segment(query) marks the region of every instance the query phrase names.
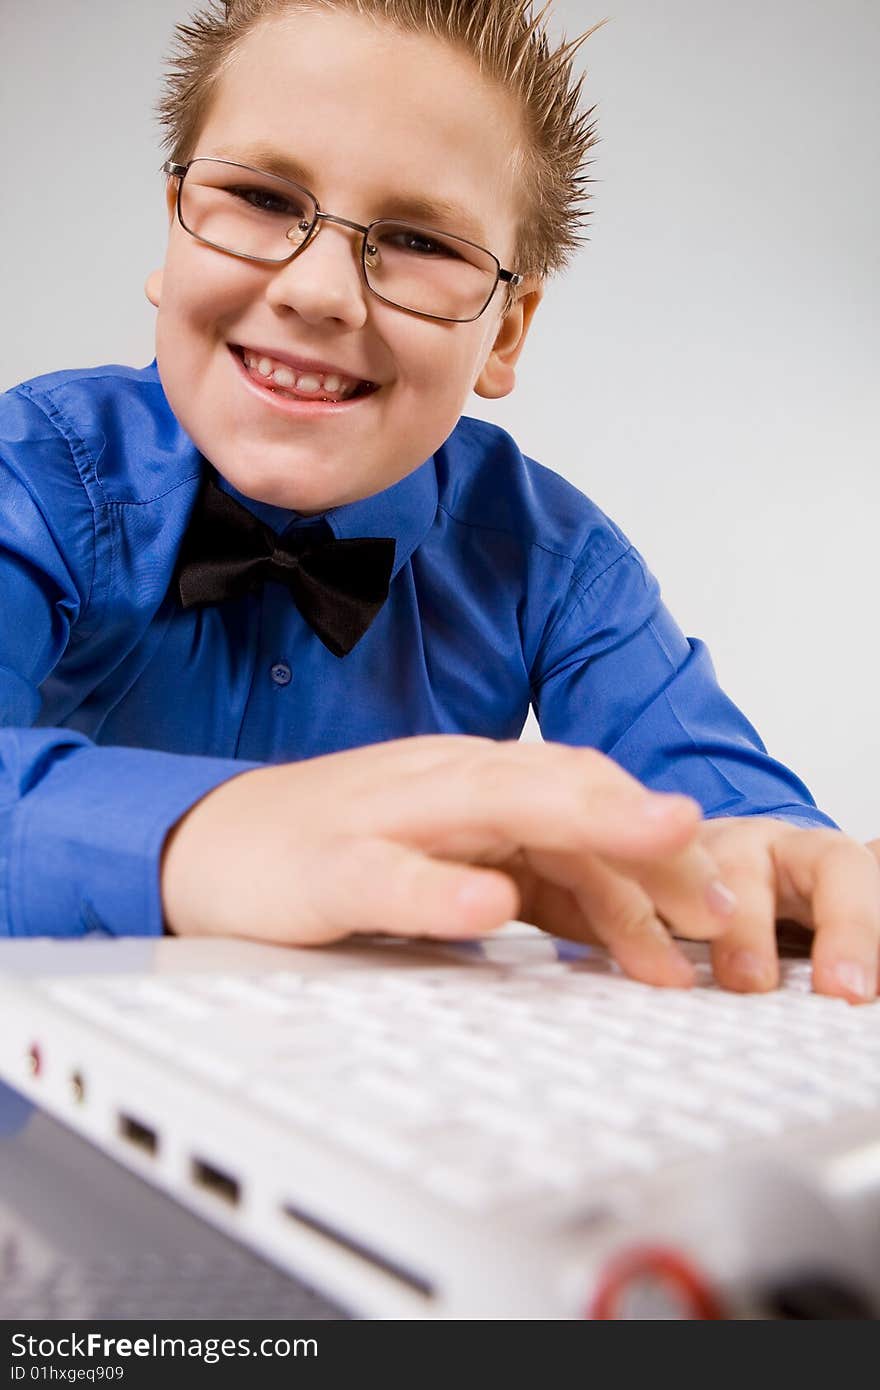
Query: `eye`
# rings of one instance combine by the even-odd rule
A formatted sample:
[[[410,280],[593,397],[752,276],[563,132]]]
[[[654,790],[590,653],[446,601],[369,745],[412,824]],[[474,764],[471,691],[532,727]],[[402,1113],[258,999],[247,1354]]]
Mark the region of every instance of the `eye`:
[[[430,258],[443,257],[461,259],[457,251],[445,241],[431,237],[415,229],[399,228],[382,236],[382,244],[418,256]]]
[[[232,186],[224,191],[259,212],[265,212],[271,215],[301,216],[305,209],[300,201],[292,200],[267,189],[254,187]]]

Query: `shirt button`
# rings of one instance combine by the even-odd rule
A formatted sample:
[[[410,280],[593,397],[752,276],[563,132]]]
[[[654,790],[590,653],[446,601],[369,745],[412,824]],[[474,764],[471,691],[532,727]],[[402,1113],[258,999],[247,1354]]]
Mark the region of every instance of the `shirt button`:
[[[288,685],[292,679],[292,672],[290,666],[282,662],[274,664],[271,668],[270,674],[273,682],[277,685],[282,687]]]

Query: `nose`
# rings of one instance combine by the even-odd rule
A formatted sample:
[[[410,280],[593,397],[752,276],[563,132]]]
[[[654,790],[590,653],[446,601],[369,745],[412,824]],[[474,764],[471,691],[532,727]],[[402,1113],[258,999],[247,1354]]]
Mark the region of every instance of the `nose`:
[[[277,309],[292,309],[310,324],[329,318],[336,319],[350,328],[361,328],[366,321],[368,292],[364,283],[360,262],[361,235],[349,226],[321,220],[305,248],[291,261],[281,266],[272,275],[267,292],[268,301]]]

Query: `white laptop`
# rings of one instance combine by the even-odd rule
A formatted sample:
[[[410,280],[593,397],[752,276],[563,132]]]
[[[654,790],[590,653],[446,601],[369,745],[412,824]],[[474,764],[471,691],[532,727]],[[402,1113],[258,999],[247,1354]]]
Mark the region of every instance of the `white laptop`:
[[[310,951],[226,941],[5,941],[0,944],[0,1077],[115,1159],[231,1237],[366,1318],[876,1317],[880,1308],[880,1005],[857,1007],[811,993],[808,960],[783,960],[781,989],[769,995],[733,995],[714,985],[703,947],[685,947],[699,968],[693,991],[660,990],[628,980],[599,948],[577,947],[514,922],[492,939],[452,947],[379,938]]]

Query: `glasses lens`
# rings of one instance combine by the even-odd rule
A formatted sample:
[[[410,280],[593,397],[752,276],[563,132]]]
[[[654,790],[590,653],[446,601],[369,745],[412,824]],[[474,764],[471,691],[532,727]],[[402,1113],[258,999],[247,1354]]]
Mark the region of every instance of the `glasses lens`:
[[[184,228],[202,240],[221,249],[267,261],[283,262],[304,244],[316,220],[317,207],[310,193],[289,181],[227,161],[198,158],[191,163],[181,188],[181,218]],[[489,253],[463,240],[394,220],[382,220],[372,225],[364,256],[367,283],[373,291],[391,303],[418,313],[456,321],[468,321],[481,313],[493,293],[498,277],[498,264]]]
[[[308,192],[285,180],[231,163],[200,158],[193,161],[183,181],[181,196],[181,219],[187,231],[219,248],[267,260],[283,261],[304,242],[314,221],[316,206]]]
[[[482,311],[497,282],[498,266],[491,254],[457,238],[418,228],[403,222],[384,220],[371,226],[365,253],[365,269],[369,287],[386,299],[402,307],[433,316],[461,321],[471,319]]]

